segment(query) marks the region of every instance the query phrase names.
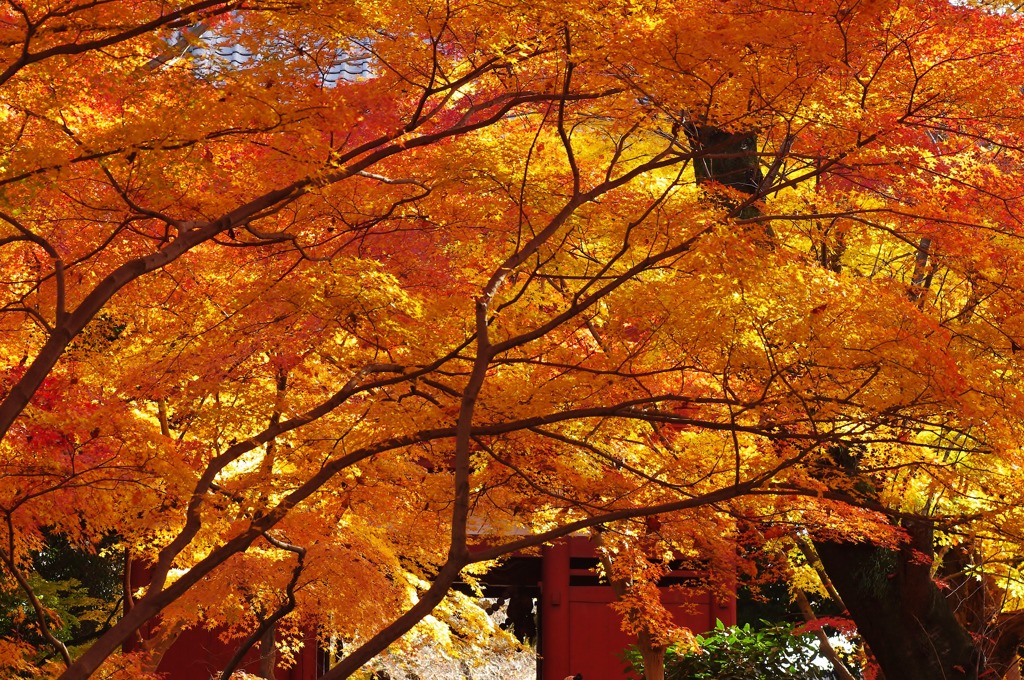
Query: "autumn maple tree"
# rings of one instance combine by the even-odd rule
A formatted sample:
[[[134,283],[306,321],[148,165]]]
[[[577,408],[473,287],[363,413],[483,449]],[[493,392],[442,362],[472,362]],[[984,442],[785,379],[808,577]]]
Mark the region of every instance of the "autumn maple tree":
[[[19,596],[35,635],[0,639],[3,671],[68,678],[153,672],[182,629],[206,625],[238,645],[287,660],[302,629],[342,643],[339,662],[324,677],[346,678],[412,629],[442,639],[468,627],[465,601],[450,586],[505,556],[581,531],[594,535],[627,628],[642,638],[651,680],[666,646],[685,637],[658,606],[656,582],[668,559],[699,559],[722,589],[739,577],[779,577],[842,599],[882,671],[892,678],[1001,676],[1014,665],[1024,630],[1020,598],[1021,347],[1024,343],[1020,226],[1024,80],[1021,24],[1009,7],[885,0],[514,3],[288,1],[8,0],[0,10],[0,385],[0,587]],[[145,582],[125,585],[123,615],[76,649],[60,641],[60,618],[37,593],[33,556],[53,535],[81,549],[116,551]],[[910,657],[886,645],[901,634]]]

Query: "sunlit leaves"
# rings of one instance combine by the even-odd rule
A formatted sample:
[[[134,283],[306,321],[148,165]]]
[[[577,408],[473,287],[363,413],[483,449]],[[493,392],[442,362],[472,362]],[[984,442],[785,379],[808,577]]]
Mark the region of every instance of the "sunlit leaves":
[[[1020,215],[1020,28],[1016,19],[936,2],[807,3],[798,10],[758,2],[441,4],[400,1],[169,5],[124,1],[3,9],[10,74],[0,88],[0,238],[2,383],[15,412],[3,444],[1,507],[17,565],[48,528],[84,545],[112,532],[144,563],[165,549],[160,567],[175,583],[208,558],[221,565],[164,611],[164,631],[202,624],[241,639],[284,600],[297,554],[270,542],[285,541],[308,550],[285,628],[320,627],[326,637],[364,641],[417,601],[460,544],[449,545],[463,503],[476,540],[493,542],[725,492],[712,506],[614,523],[623,575],[645,585],[619,605],[636,629],[671,634],[654,587],[663,558],[705,559],[725,573],[754,573],[736,547],[803,530],[815,536],[892,543],[902,536],[884,513],[929,513],[1012,542],[1019,536],[1014,484],[1021,438],[1020,349],[1022,345]],[[753,139],[739,155],[762,171],[762,187],[727,186],[694,167],[738,152],[696,147],[701,126]],[[443,641],[473,625],[452,599],[416,633]],[[34,364],[46,375],[29,385]]]

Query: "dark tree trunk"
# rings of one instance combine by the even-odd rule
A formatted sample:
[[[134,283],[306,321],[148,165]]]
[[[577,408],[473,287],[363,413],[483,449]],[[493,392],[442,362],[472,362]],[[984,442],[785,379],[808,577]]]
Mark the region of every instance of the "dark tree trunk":
[[[979,676],[980,656],[968,633],[955,617],[953,609],[931,578],[932,530],[929,522],[908,522],[905,527],[911,536],[909,543],[896,551],[865,544],[821,542],[816,547],[827,573],[846,604],[859,632],[871,650],[887,678],[903,680],[976,680]]]
[[[259,677],[268,680],[275,680],[276,658],[276,623],[267,629],[260,639],[259,646],[260,655],[259,658],[258,673]]]
[[[992,677],[1004,678],[1008,680],[1020,678],[1019,658],[1024,638],[1024,614],[1015,612],[997,618],[994,628],[994,632],[990,633],[987,658],[988,662],[988,667],[993,673]]]
[[[1001,613],[1005,593],[991,576],[979,576],[976,568],[979,564],[978,556],[970,549],[969,545],[953,545],[943,553],[938,575],[949,585],[944,591],[947,600],[954,609],[958,620],[974,637],[984,651],[985,669],[990,675],[980,674],[986,678],[1003,678],[1017,663],[1018,651],[1024,638],[1024,615],[1020,612]]]
[[[757,135],[751,132],[730,132],[714,126],[700,126],[686,125],[686,134],[691,148],[695,155],[693,166],[697,185],[720,185],[748,197],[747,201],[721,192],[707,191],[707,198],[727,209],[740,219],[751,219],[760,216],[761,212],[753,202],[759,199],[765,178],[761,169]],[[762,227],[768,237],[773,237],[770,226],[766,222]]]
[[[694,161],[694,170],[697,183],[716,182],[749,195],[757,194],[760,190],[763,177],[760,167],[756,133],[734,133],[710,126],[701,126],[690,130],[688,134],[692,149],[699,154]]]

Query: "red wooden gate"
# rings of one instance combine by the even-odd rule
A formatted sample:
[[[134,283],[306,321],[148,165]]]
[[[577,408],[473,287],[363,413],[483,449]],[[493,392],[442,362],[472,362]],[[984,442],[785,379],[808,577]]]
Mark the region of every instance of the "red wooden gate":
[[[627,677],[622,653],[636,640],[622,632],[619,617],[608,605],[615,599],[612,590],[608,585],[592,585],[592,571],[585,566],[574,568],[574,563],[593,561],[594,553],[588,541],[582,538],[572,538],[544,550],[541,607],[541,680],[559,680],[578,673],[586,680],[622,680]],[[678,591],[674,589],[662,591],[662,600],[678,624],[699,633],[713,629],[717,619],[730,626],[736,622],[736,608],[735,597],[725,601],[716,600],[710,593],[699,590]]]
[[[591,544],[584,538],[571,538],[544,549],[539,570],[536,557],[517,557],[527,568],[512,569],[510,578],[495,577],[499,588],[527,589],[540,591],[537,614],[539,626],[540,680],[560,680],[580,672],[586,680],[622,680],[628,677],[622,654],[635,641],[621,631],[619,616],[608,606],[615,599],[611,587],[599,584],[592,568],[596,560]],[[165,655],[158,669],[169,680],[206,680],[226,665],[236,648],[237,640],[228,645],[220,641],[216,631],[193,629],[184,632]],[[719,619],[729,626],[737,621],[735,597],[721,602],[705,591],[665,589],[661,597],[678,624],[699,633],[711,630]],[[277,680],[315,680],[322,671],[322,657],[319,653],[315,634],[310,633],[294,667],[277,671]],[[252,651],[241,669],[255,671],[257,651]]]

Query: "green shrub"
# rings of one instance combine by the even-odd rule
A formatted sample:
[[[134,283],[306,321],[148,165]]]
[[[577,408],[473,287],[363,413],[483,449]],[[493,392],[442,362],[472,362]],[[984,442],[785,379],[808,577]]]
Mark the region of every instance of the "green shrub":
[[[749,625],[725,627],[719,620],[715,630],[696,637],[700,651],[693,651],[688,648],[670,647],[666,653],[666,680],[831,680],[834,676],[827,662],[824,667],[815,663],[819,657],[817,640],[811,632],[796,636],[789,625],[765,623],[763,627],[753,628]],[[626,658],[637,675],[643,678],[643,666],[639,651],[635,647],[626,652]]]

